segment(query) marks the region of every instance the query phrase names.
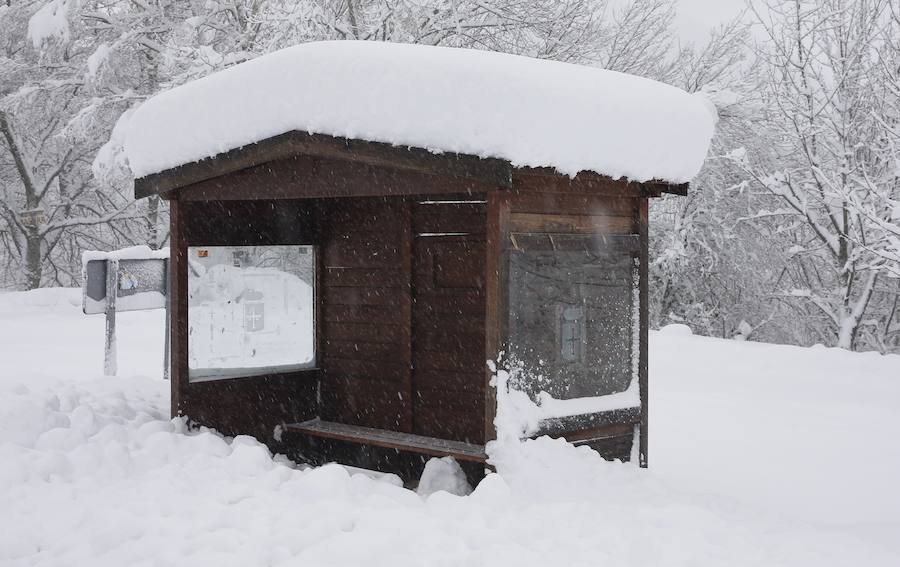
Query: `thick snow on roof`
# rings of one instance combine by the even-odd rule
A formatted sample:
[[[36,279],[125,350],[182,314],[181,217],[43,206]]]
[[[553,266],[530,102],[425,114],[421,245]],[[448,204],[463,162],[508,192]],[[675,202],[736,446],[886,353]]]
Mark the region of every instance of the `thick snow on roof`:
[[[134,175],[140,177],[208,157],[293,130],[509,160],[514,166],[551,167],[570,176],[584,170],[639,181],[655,179],[678,183],[688,181],[700,170],[713,134],[716,112],[703,95],[692,95],[674,87],[640,77],[588,67],[484,51],[388,43],[345,41],[309,43],[275,52],[154,96],[135,111],[129,125],[124,146]]]

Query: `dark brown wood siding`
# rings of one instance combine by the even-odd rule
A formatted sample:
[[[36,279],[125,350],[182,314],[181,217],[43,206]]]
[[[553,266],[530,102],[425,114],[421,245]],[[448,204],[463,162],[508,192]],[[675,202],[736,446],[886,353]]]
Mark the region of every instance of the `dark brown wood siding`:
[[[475,443],[484,443],[483,419],[485,408],[483,371],[485,367],[485,249],[486,209],[485,202],[435,202],[417,203],[413,210],[414,243],[413,250],[414,269],[413,290],[413,360],[414,432],[422,435]]]
[[[636,220],[636,227],[641,241],[639,272],[640,270],[640,284],[639,288],[640,298],[640,332],[639,375],[641,402],[641,412],[639,446],[639,465],[646,468],[648,464],[648,429],[649,415],[648,408],[649,394],[648,390],[649,382],[649,368],[648,364],[649,346],[649,204],[648,198],[642,198],[638,204],[639,208]]]
[[[187,304],[187,268],[186,255],[188,246],[239,245],[262,245],[316,243],[319,238],[311,204],[298,201],[281,202],[277,208],[272,201],[196,202],[173,201],[171,205],[172,217],[171,257],[173,326],[172,347],[172,415],[187,415],[191,421],[213,428],[226,435],[249,434],[266,443],[275,451],[283,452],[286,448],[274,438],[275,426],[312,418],[317,412],[317,370],[190,383],[188,379]]]
[[[228,434],[252,434],[281,451],[272,434],[276,425],[319,417],[330,421],[479,443],[492,439],[495,404],[484,362],[508,346],[510,233],[640,235],[641,305],[640,353],[641,415],[615,420],[608,425],[641,422],[641,461],[646,462],[647,409],[646,274],[646,186],[587,176],[571,179],[545,172],[516,170],[510,186],[490,186],[492,177],[431,175],[430,170],[389,168],[380,163],[359,163],[328,156],[289,155],[187,186],[172,193],[173,343],[173,410]],[[189,384],[187,377],[187,318],[185,253],[188,245],[250,245],[310,243],[318,246],[317,370]],[[469,203],[424,203],[425,199],[453,201],[452,191]],[[582,431],[581,441],[594,440],[584,427],[568,428],[569,433]]]
[[[321,389],[321,418],[347,424],[405,432],[412,432],[412,412],[410,342],[410,233],[409,202],[403,198],[373,199],[339,199],[320,202],[318,224],[325,229],[321,251],[322,267],[322,299],[319,330],[322,336],[321,366],[323,370]]]
[[[483,443],[484,387],[482,376],[485,361],[484,332],[485,207],[483,203],[429,203],[413,198],[320,201],[318,223],[323,226],[321,311],[322,354],[321,417],[326,420],[463,441]]]

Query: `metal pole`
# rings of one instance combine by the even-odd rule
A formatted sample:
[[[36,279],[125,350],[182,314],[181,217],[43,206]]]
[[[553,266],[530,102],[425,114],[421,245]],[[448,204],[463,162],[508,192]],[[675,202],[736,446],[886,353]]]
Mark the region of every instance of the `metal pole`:
[[[116,300],[118,285],[118,267],[119,263],[117,259],[107,259],[106,264],[106,307],[105,312],[106,318],[104,364],[104,374],[108,376],[115,376],[117,372],[116,318]]]
[[[165,296],[165,323],[164,354],[163,379],[170,380],[170,368],[171,354],[170,350],[171,320],[171,309],[170,292],[171,286],[170,277],[171,279],[170,263],[166,259],[166,277],[165,281],[166,285]]]

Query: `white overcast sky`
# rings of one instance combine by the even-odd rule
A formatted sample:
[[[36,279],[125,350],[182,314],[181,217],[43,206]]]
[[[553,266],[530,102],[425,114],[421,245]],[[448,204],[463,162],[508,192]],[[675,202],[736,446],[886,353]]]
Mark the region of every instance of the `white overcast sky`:
[[[745,6],[745,0],[677,0],[677,13],[676,22],[683,41],[699,44],[705,41],[711,28],[719,24],[729,20],[741,13]]]

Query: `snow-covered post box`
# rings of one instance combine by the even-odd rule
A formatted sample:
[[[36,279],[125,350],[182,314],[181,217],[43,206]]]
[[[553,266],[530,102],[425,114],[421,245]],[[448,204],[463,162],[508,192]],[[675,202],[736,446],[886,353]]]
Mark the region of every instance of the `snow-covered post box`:
[[[664,193],[684,194],[703,162],[716,120],[705,99],[646,79],[589,68],[487,52],[368,42],[312,43],[273,53],[156,96],[133,113],[125,142],[138,198],[157,193],[169,201],[171,220],[172,412],[230,435],[250,433],[279,451],[312,462],[331,460],[415,476],[429,456],[454,456],[474,478],[483,473],[487,442],[501,434],[522,437],[547,434],[590,445],[606,457],[647,461],[647,201]]]

